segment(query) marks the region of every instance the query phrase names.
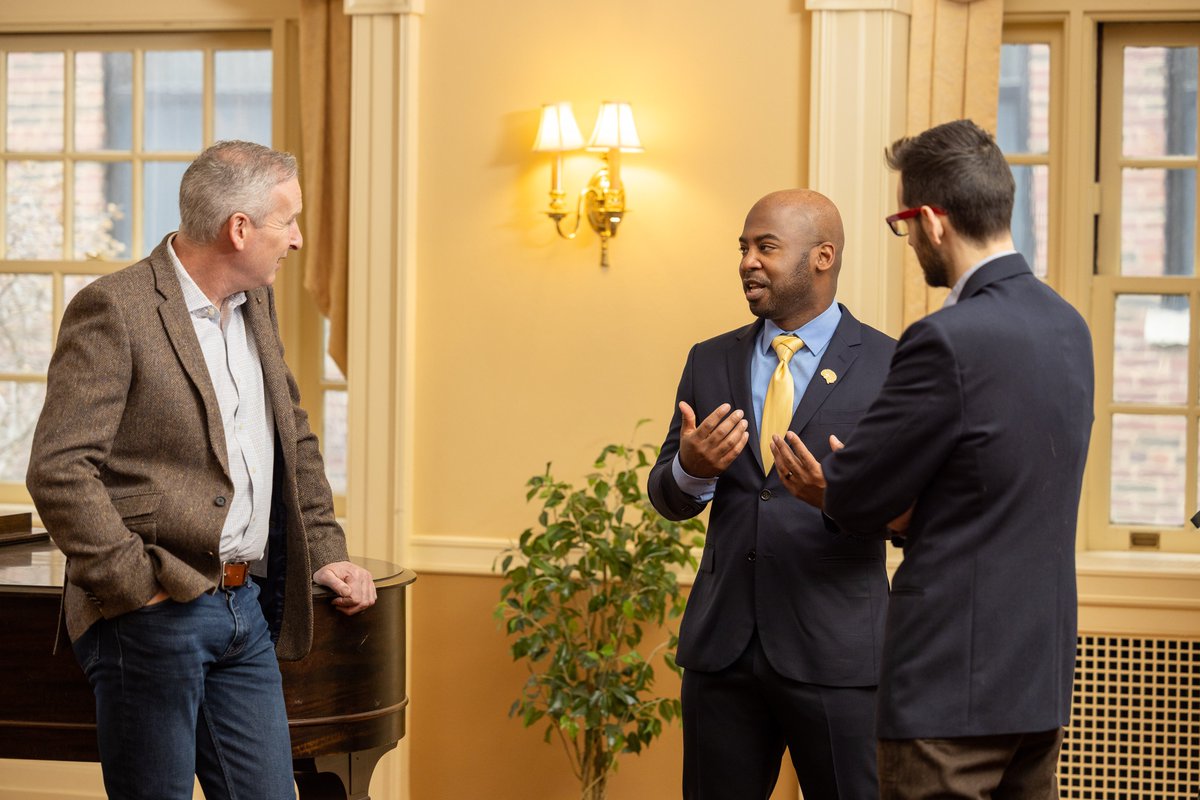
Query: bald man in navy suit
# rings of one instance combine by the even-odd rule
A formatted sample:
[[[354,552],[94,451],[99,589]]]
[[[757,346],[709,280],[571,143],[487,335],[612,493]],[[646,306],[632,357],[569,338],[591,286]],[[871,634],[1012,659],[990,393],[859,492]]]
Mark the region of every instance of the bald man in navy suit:
[[[684,797],[693,800],[763,800],[771,795],[786,747],[806,798],[872,800],[877,797],[874,732],[874,701],[888,592],[883,541],[828,536],[818,511],[788,495],[762,441],[763,409],[774,374],[791,397],[766,417],[781,421],[777,435],[789,430],[824,454],[830,434],[846,439],[881,387],[894,346],[894,340],[858,321],[835,298],[844,240],[840,215],[831,201],[816,192],[798,190],[770,193],[751,208],[740,239],[742,289],[756,322],[693,346],[685,366],[669,431],[649,480],[649,494],[658,511],[672,520],[694,517],[711,503],[710,523],[703,555],[681,626],[677,660],[683,667]],[[784,359],[773,346],[779,338],[789,347]]]

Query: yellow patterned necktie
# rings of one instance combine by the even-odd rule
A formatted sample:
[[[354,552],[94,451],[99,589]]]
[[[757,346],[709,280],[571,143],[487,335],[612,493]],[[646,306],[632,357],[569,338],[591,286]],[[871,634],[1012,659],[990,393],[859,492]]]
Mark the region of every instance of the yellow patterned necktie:
[[[794,384],[788,365],[791,359],[805,344],[801,339],[791,334],[782,334],[772,339],[772,346],[780,360],[771,377],[765,398],[761,421],[760,442],[764,473],[769,474],[774,463],[774,458],[770,449],[773,434],[784,435],[788,429],[793,413]]]

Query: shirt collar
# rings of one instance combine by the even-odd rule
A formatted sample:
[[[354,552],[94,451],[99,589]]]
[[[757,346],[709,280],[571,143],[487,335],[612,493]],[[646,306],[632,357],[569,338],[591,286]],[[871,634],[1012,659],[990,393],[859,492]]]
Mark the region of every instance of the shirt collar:
[[[952,289],[943,304],[943,308],[951,306],[957,303],[959,299],[967,281],[982,267],[988,263],[1005,256],[1016,254],[1017,250],[1005,250],[991,254],[977,263],[961,276]]]
[[[193,315],[211,319],[219,316],[219,310],[197,285],[179,259],[173,247],[174,234],[168,241],[167,246],[168,254],[176,272],[188,311]],[[231,296],[226,300],[228,309],[236,308],[246,301],[246,295],[244,291]]]
[[[759,339],[759,350],[765,356],[773,353],[772,340],[780,334],[793,334],[799,336],[804,342],[804,348],[796,354],[808,352],[811,356],[819,358],[830,342],[841,317],[841,308],[834,302],[824,311],[801,327],[793,331],[785,331],[769,319],[765,320]]]

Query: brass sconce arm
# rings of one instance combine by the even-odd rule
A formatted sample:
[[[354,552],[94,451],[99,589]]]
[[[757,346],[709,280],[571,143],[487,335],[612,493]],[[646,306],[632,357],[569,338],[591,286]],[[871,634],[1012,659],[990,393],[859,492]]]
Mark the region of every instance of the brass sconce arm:
[[[579,147],[583,143],[568,102],[544,105],[542,119],[534,151],[554,153],[549,208],[545,213],[554,221],[558,236],[570,240],[576,238],[582,217],[586,216],[590,226],[601,239],[601,268],[609,268],[608,247],[626,213],[624,187],[620,179],[620,152],[642,152],[628,103],[603,102],[588,149],[603,152],[604,165],[593,175],[577,199],[574,224],[569,232],[563,230],[563,220],[570,216],[561,183],[562,153]]]
[[[569,233],[563,231],[562,220],[570,215],[565,210],[565,193],[552,191],[550,207],[546,213],[555,223],[558,236],[572,241],[577,235],[581,220],[585,213],[591,228],[599,235],[601,242],[601,253],[600,266],[606,268],[610,266],[608,258],[608,240],[616,235],[618,226],[626,213],[624,188],[611,179],[615,176],[614,165],[618,157],[617,151],[613,150],[605,154],[606,165],[600,168],[592,177],[577,199],[574,225]],[[582,206],[584,214],[580,214]]]

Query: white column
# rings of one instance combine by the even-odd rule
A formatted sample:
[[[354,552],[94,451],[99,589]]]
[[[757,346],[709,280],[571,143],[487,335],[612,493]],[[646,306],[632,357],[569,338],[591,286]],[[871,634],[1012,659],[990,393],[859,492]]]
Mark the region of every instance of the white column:
[[[343,0],[346,13],[352,17],[349,293],[347,532],[352,551],[402,564],[407,563],[412,524],[415,336],[417,123],[419,33],[425,0]],[[409,752],[407,735],[395,752],[382,759],[371,782],[371,796],[383,800],[403,800],[409,796]]]
[[[896,210],[896,176],[885,166],[884,149],[905,133],[910,0],[806,0],[806,8],[812,12],[812,45],[809,186],[831,198],[841,211],[846,231],[846,249],[837,297],[862,321],[898,336],[902,321],[903,240],[892,235],[883,220]]]

